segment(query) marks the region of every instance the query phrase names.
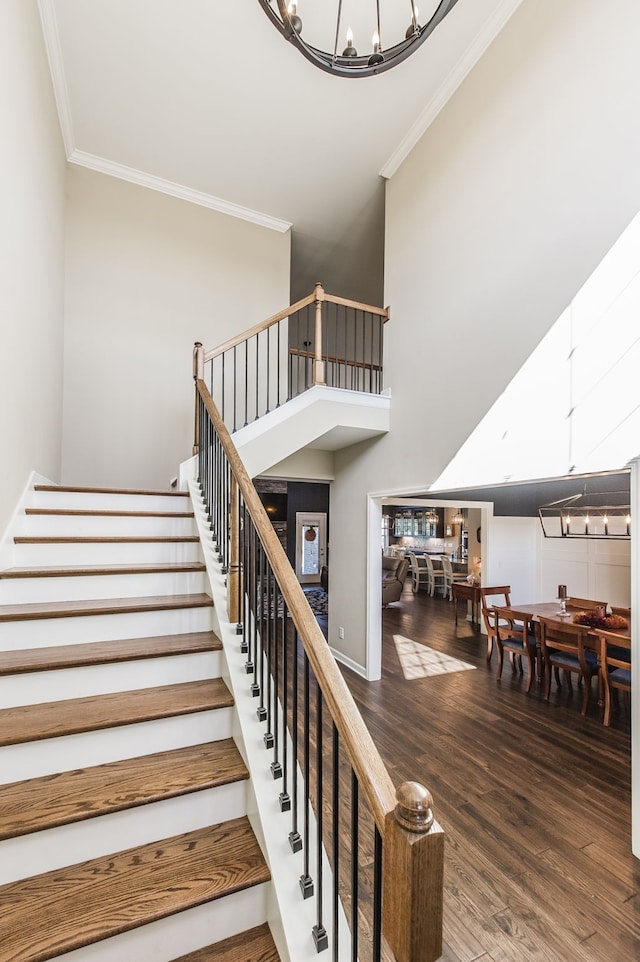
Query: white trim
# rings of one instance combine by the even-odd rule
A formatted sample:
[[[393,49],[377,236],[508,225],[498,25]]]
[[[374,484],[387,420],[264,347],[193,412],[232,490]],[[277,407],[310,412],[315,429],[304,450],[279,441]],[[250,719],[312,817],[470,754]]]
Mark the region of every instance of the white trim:
[[[504,0],[486,21],[479,32],[449,73],[380,171],[380,175],[387,179],[391,178],[455,92],[522,2],[522,0]]]
[[[640,616],[637,608],[640,603],[640,587],[638,583],[638,572],[640,568],[640,539],[637,535],[637,519],[640,515],[640,459],[636,458],[630,462],[631,471],[630,488],[631,516],[635,523],[631,540],[631,615],[630,623],[632,643],[631,655],[632,671],[631,715],[631,766],[632,770],[631,787],[632,847],[633,856],[640,859],[640,735],[638,731],[639,717],[638,709],[640,686]]]
[[[39,474],[35,471],[31,471],[28,477],[19,499],[0,538],[0,570],[13,566],[13,555],[14,547],[13,538],[18,518],[23,515],[29,498],[36,484],[51,485],[56,483]]]
[[[44,42],[50,69],[54,94],[66,156],[69,157],[75,148],[75,143],[69,98],[55,10],[53,0],[38,0],[38,4],[43,33]]]
[[[292,223],[249,209],[214,196],[97,156],[75,148],[68,156],[68,162],[175,197],[181,200],[207,208],[283,233],[291,229]]]
[[[329,646],[331,652],[336,661],[342,664],[364,679],[367,680],[372,680],[367,677],[367,673],[360,663],[356,662],[333,647]]]
[[[57,109],[66,155],[68,162],[175,197],[181,200],[223,213],[281,233],[286,233],[293,225],[289,222],[230,202],[218,197],[190,188],[83,151],[77,148],[73,129],[72,114],[57,23],[54,0],[38,0],[38,5]]]

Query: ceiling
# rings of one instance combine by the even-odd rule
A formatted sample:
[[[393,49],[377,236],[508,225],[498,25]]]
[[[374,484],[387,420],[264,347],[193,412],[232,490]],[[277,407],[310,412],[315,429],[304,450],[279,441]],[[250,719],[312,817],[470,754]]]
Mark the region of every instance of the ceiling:
[[[461,0],[414,55],[392,71],[370,78],[340,79],[312,67],[273,27],[256,0],[225,3],[220,0],[38,0],[68,160],[279,230],[292,229],[292,300],[309,293],[318,279],[332,292],[381,305],[382,299],[384,184],[522,0]],[[305,23],[305,9],[324,0],[298,0],[298,12]],[[422,16],[436,7],[436,0],[420,0]],[[375,0],[350,0],[360,8],[370,6],[373,21]]]

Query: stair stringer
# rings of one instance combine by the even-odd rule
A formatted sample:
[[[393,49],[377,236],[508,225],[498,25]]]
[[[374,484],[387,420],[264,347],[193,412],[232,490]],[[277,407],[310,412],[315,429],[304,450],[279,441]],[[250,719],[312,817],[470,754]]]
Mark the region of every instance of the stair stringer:
[[[241,638],[234,623],[229,622],[227,614],[227,589],[221,564],[218,560],[199,484],[189,480],[189,487],[213,600],[214,630],[223,643],[222,677],[234,696],[233,736],[250,774],[247,790],[247,815],[271,870],[270,896],[267,907],[269,924],[282,962],[317,962],[319,957],[312,935],[312,930],[317,921],[315,899],[303,899],[298,881],[304,874],[304,852],[292,853],[288,838],[290,816],[280,811],[278,801],[279,787],[270,770],[271,752],[265,748],[263,739],[264,727],[256,718],[256,701],[250,690],[252,676],[245,674],[246,655],[240,651]],[[339,959],[351,959],[351,943],[348,922],[340,904],[339,932],[340,936]],[[323,852],[323,898],[325,906],[331,906],[333,877],[327,858]],[[310,863],[316,865],[316,853],[313,847],[316,839],[315,820],[310,812]],[[303,800],[299,799],[299,825],[304,820]],[[333,923],[330,909],[326,909],[327,920]],[[288,746],[292,758],[290,740]]]

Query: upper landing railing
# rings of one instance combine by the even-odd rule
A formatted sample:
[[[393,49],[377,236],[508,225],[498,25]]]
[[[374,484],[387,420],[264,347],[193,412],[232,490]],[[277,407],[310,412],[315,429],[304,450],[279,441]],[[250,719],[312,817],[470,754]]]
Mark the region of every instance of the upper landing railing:
[[[196,375],[204,381],[226,425],[232,433],[261,417],[315,385],[323,385],[379,395],[382,389],[383,328],[389,317],[388,309],[379,308],[327,294],[321,284],[317,284],[313,293],[218,347],[204,353],[204,365]]]

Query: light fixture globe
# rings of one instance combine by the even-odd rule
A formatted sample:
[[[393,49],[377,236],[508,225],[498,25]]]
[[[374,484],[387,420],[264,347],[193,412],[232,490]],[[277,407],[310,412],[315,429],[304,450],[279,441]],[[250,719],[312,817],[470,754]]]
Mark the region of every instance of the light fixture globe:
[[[333,14],[329,12],[325,2],[317,0],[294,0],[288,3],[284,0],[257,0],[278,31],[289,41],[313,64],[324,71],[340,77],[363,77],[385,72],[408,58],[431,34],[459,0],[431,0],[430,6],[435,8],[426,22],[420,25],[418,8],[414,0],[402,0],[407,12],[402,28],[389,46],[383,46],[382,40],[389,40],[384,20],[381,16],[381,0],[368,0],[370,11],[368,27],[371,46],[365,54],[357,53],[350,24],[343,17],[343,0],[338,0],[334,27]],[[331,20],[330,29],[322,31],[324,36],[334,37],[333,52],[325,50],[306,39],[304,33],[305,8],[318,19]],[[392,6],[396,16],[401,0],[394,0]],[[344,44],[340,36],[347,40],[341,54],[338,47]],[[362,50],[364,38],[358,38],[358,46]],[[359,0],[358,9],[362,8],[364,0]],[[422,0],[423,5],[430,0]]]

